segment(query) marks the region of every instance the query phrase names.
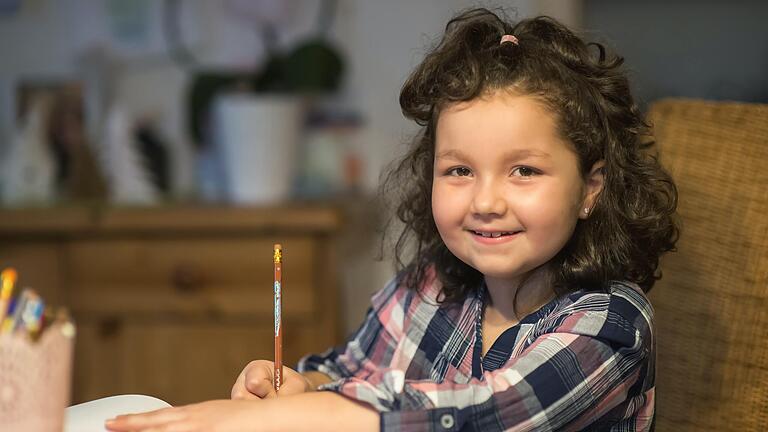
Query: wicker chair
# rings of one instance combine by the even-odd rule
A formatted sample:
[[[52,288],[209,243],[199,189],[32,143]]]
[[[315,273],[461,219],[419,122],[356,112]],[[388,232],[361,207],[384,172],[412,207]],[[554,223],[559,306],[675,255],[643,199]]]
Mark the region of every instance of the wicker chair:
[[[672,173],[679,190],[679,212],[682,223],[682,232],[677,251],[664,257],[661,264],[663,277],[649,294],[656,312],[658,350],[656,431],[760,431],[768,429],[768,105],[688,100],[663,100],[652,106],[649,115],[660,151],[661,163]]]

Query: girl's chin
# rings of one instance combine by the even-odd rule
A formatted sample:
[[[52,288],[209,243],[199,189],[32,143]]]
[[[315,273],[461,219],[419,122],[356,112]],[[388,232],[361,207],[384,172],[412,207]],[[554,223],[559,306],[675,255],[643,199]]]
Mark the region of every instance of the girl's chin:
[[[490,279],[500,281],[507,281],[514,282],[526,277],[533,271],[542,267],[524,264],[511,266],[508,260],[504,262],[499,262],[495,263],[487,260],[471,266],[479,271],[484,275],[486,279]]]
[[[520,280],[527,272],[516,270],[510,270],[494,268],[480,268],[474,267],[483,274],[486,280],[490,280],[499,282],[503,282],[514,283]]]

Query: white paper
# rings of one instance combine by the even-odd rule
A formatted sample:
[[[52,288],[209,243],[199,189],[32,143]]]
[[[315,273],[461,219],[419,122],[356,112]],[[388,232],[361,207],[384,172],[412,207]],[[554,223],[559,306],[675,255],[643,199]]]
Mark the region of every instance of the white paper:
[[[103,432],[107,431],[104,426],[105,421],[118,415],[147,412],[172,406],[163,400],[149,396],[128,394],[108,397],[91,401],[68,407],[65,411],[65,421],[64,432]]]

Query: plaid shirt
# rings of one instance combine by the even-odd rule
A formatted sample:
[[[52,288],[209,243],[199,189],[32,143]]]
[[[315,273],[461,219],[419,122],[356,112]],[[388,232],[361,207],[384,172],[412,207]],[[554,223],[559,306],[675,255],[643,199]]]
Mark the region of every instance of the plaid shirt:
[[[653,311],[643,292],[634,284],[615,282],[607,291],[593,292],[578,291],[553,300],[503,333],[483,358],[481,331],[485,289],[480,289],[460,305],[436,305],[440,285],[433,274],[425,283],[419,295],[393,281],[375,295],[363,325],[343,347],[301,359],[298,371],[320,371],[335,380],[319,389],[335,391],[345,396],[368,404],[379,412],[381,431],[410,430],[439,431],[509,431],[577,430],[650,431],[654,412],[655,345],[652,328]]]

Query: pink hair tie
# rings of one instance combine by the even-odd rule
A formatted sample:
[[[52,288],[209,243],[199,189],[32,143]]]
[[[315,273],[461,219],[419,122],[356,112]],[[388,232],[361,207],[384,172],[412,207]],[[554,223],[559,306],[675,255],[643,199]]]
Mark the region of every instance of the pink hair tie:
[[[500,41],[500,45],[505,43],[506,42],[510,42],[516,45],[518,45],[518,41],[517,37],[513,35],[506,34],[502,36]]]

